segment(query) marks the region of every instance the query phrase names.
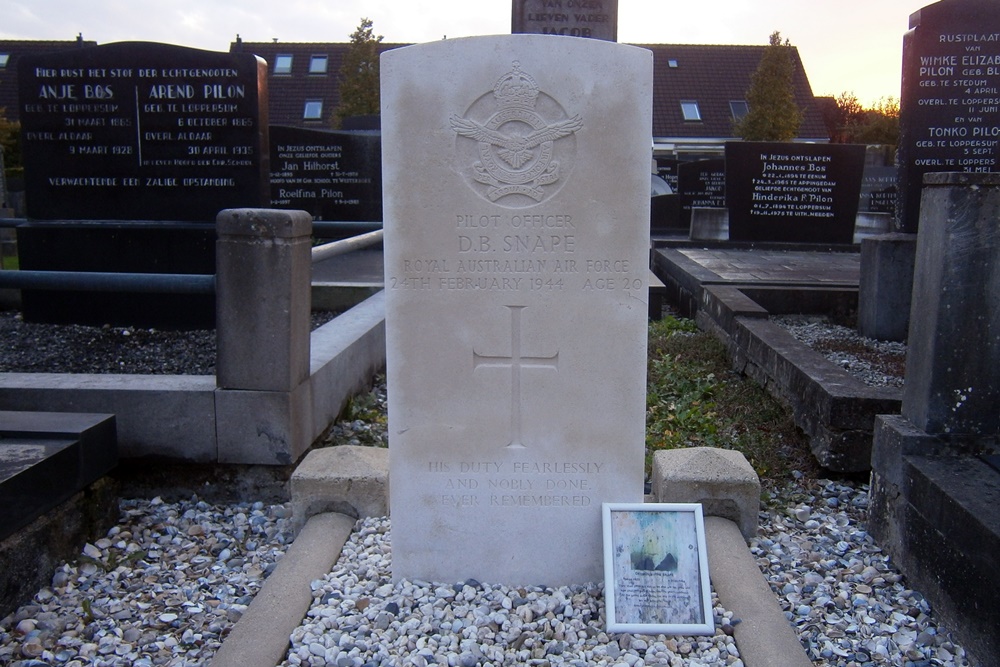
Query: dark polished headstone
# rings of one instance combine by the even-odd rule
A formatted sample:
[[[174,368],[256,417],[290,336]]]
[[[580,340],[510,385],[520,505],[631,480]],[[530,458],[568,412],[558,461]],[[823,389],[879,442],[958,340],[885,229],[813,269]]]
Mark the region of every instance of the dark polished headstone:
[[[27,215],[32,221],[102,221],[98,224],[67,222],[18,232],[22,270],[214,274],[214,221],[220,209],[268,205],[268,174],[266,63],[252,54],[212,52],[158,43],[128,42],[24,57],[18,61]],[[166,327],[212,327],[215,321],[212,296],[24,290],[24,315],[29,321],[127,324]],[[192,223],[201,229],[184,227],[176,222]]]
[[[314,220],[335,221],[382,221],[381,164],[381,142],[378,133],[341,132],[325,131],[272,125],[270,129],[271,198],[270,203],[272,208],[304,210],[310,213]]]
[[[118,458],[114,415],[0,411],[0,505],[4,510],[0,515],[0,539],[25,526],[44,512],[56,506],[109,472],[117,463]]]
[[[756,241],[848,244],[852,243],[858,204],[865,147],[861,145],[807,144],[760,142],[727,142],[726,147],[726,200],[729,211],[729,239],[739,241]]]
[[[548,34],[598,39],[617,42],[618,0],[513,0],[511,34],[526,33]]]
[[[942,0],[914,12],[909,19],[910,30],[904,35],[899,150],[900,177],[897,208],[899,232],[916,233],[920,222],[920,201],[923,174],[930,172],[987,172],[1000,171],[1000,18],[995,0]]]
[[[267,119],[266,63],[251,54],[218,53],[158,43],[127,42],[24,57],[17,61],[24,159],[29,218],[43,220],[169,220],[213,223],[218,210],[229,207],[263,205],[266,201]]]
[[[690,224],[692,207],[725,208],[725,159],[713,159],[684,163],[679,166],[677,180],[677,188],[680,198],[682,219],[686,224]]]

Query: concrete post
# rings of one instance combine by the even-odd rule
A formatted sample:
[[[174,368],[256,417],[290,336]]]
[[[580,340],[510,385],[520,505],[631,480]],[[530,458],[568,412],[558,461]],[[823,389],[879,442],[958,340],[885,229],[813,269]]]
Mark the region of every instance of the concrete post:
[[[916,234],[901,234],[897,233],[872,236],[861,240],[861,262],[857,327],[860,335],[881,340],[904,341],[908,333],[917,239]]]
[[[217,354],[216,375],[218,388],[224,389],[290,392],[308,379],[310,367],[310,333],[311,217],[307,212],[264,209],[226,209],[217,215],[217,259],[216,278]]]

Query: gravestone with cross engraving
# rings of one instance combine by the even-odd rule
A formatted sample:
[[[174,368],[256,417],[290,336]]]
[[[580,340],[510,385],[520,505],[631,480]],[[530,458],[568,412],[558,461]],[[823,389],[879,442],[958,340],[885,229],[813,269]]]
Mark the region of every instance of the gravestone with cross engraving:
[[[536,35],[516,35],[449,40],[395,50],[381,56],[391,503],[394,577],[454,583],[468,579],[509,584],[560,584],[601,579],[601,502],[641,502],[643,475],[651,102],[651,59],[648,51],[601,41]]]

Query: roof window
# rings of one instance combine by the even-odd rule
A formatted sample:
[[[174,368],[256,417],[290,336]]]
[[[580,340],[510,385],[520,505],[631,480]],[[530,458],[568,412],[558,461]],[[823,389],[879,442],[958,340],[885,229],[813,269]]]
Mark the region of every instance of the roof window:
[[[0,53],[0,69],[3,69],[7,67],[9,61],[9,57],[10,57],[8,53]]]
[[[305,120],[322,120],[323,104],[322,100],[307,100],[304,105],[303,118]]]
[[[731,100],[729,103],[732,116],[734,120],[739,121],[748,114],[748,103],[744,100]]]
[[[310,60],[309,71],[310,74],[327,74],[328,56],[326,55],[312,55]]]
[[[678,67],[678,63],[677,59],[668,59],[668,67],[672,68],[676,68]]]
[[[275,57],[274,74],[290,74],[292,69],[293,56],[289,54],[280,54]]]
[[[686,121],[701,121],[700,109],[697,101],[683,100],[680,103],[683,119]]]

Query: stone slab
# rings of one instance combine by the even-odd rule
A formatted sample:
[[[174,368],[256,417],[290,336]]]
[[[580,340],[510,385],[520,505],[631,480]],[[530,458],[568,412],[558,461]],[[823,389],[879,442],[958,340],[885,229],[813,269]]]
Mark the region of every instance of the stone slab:
[[[749,540],[757,534],[760,499],[760,479],[743,454],[737,451],[706,447],[688,448],[656,451],[653,456],[653,495],[659,503],[701,503],[705,516],[719,516],[730,520],[737,524],[745,539]]]
[[[10,438],[5,436],[0,439],[0,505],[4,510],[0,515],[0,539],[6,537],[65,500],[77,490],[76,483],[79,476],[80,445],[77,439],[40,439]]]
[[[642,493],[651,121],[651,55],[647,50],[596,41],[531,34],[441,41],[385,52],[381,60],[390,459],[392,495],[394,577],[453,582],[472,577],[484,582],[557,584],[601,580],[601,502],[640,502]]]
[[[0,378],[0,409],[19,411],[43,410],[57,412],[73,411],[115,414],[119,453],[121,457],[160,457],[202,462],[216,461],[217,453],[214,376],[183,376],[11,373],[1,373]]]
[[[290,486],[294,531],[298,531],[312,515],[324,512],[334,511],[357,518],[387,516],[389,512],[388,450],[383,448],[345,445],[315,449],[308,453],[292,474]]]

